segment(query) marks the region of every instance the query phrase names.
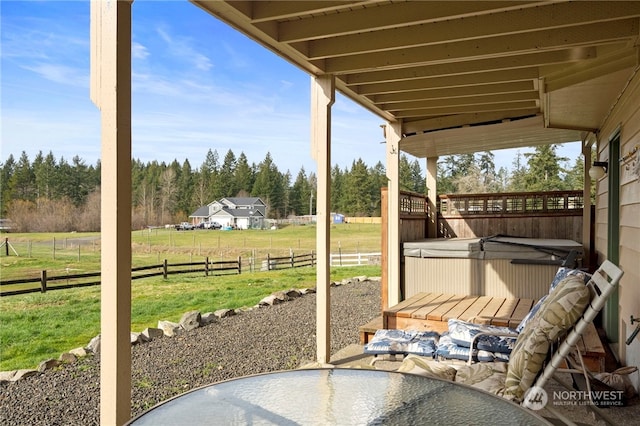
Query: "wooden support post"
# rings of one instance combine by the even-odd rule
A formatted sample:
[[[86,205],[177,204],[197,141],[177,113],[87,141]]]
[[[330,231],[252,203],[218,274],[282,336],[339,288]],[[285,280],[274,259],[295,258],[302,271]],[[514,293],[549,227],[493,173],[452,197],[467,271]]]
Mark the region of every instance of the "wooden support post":
[[[163,278],[166,279],[167,279],[168,275],[168,261],[169,260],[165,259],[163,261]]]
[[[238,273],[239,274],[241,274],[241,258],[242,257],[238,256],[238,261],[237,259],[238,265],[238,269],[237,267]]]
[[[90,5],[90,44],[91,80],[90,89],[91,99],[101,112],[101,247],[101,334],[100,373],[100,425],[123,425],[131,418],[131,204],[131,53],[132,1],[109,1],[91,0]]]
[[[205,259],[205,276],[208,276],[209,274],[209,259],[207,256]]]
[[[317,163],[317,186],[316,213],[317,217],[316,238],[316,245],[318,256],[318,264],[316,270],[316,324],[317,362],[323,364],[329,362],[330,358],[330,216],[331,139],[331,108],[335,100],[335,75],[323,75],[312,78],[311,103],[311,146],[312,155]]]
[[[46,292],[47,288],[47,272],[46,270],[42,270],[41,273],[41,292],[44,293]]]

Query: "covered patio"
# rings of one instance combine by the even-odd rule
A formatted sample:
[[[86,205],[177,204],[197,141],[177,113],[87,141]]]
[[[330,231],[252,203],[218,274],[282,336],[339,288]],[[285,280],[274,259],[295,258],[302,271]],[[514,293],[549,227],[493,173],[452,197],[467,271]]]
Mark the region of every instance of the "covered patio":
[[[638,266],[640,231],[640,176],[635,163],[640,142],[640,87],[638,38],[640,33],[640,1],[537,2],[355,1],[191,1],[196,5],[311,75],[311,154],[317,162],[317,362],[330,363],[329,244],[330,234],[331,108],[337,91],[379,116],[383,125],[388,183],[386,202],[388,213],[382,243],[386,254],[382,272],[385,304],[392,307],[400,302],[402,224],[400,207],[399,168],[400,151],[426,159],[428,198],[435,201],[438,157],[444,155],[580,141],[586,166],[595,160],[608,162],[608,173],[598,180],[594,218],[589,207],[591,179],[585,166],[583,242],[593,231],[597,263],[607,258],[625,270],[617,295],[611,298],[604,311],[604,326],[618,358],[626,365],[640,365],[640,340],[624,343],[635,327],[628,318],[638,314],[640,270]],[[101,424],[124,424],[130,416],[131,219],[131,1],[92,1],[91,25],[92,55],[91,97],[102,113],[102,303]],[[432,215],[426,222],[429,235],[435,235],[436,220]],[[598,158],[590,158],[593,147]]]

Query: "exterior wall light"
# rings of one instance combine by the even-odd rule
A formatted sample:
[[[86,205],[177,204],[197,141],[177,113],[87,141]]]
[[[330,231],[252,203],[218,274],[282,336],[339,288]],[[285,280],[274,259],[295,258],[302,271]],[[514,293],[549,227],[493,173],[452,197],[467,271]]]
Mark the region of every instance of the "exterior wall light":
[[[608,161],[594,161],[592,166],[589,170],[589,175],[592,179],[597,180],[601,179],[607,174],[608,170]]]

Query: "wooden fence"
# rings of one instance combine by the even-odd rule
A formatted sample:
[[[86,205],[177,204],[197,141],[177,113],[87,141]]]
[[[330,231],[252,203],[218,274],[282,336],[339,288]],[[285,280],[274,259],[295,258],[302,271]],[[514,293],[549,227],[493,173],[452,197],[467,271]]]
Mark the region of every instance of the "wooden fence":
[[[56,290],[101,285],[100,277],[102,273],[98,272],[75,274],[68,274],[53,276],[49,276],[47,270],[42,270],[39,278],[29,278],[0,281],[0,297],[38,292],[44,293],[49,290]],[[188,273],[203,273],[207,276],[214,275],[241,274],[241,257],[236,260],[217,261],[211,262],[208,257],[204,261],[198,262],[169,263],[166,259],[160,264],[131,268],[131,280],[160,276],[166,279],[168,275]],[[11,287],[21,286],[19,290],[4,290]],[[38,284],[25,289],[24,284]]]
[[[272,257],[267,253],[267,259],[262,262],[261,271],[283,269],[310,266],[315,266],[316,262],[316,256],[314,251],[308,254],[295,255],[292,250],[289,256]]]

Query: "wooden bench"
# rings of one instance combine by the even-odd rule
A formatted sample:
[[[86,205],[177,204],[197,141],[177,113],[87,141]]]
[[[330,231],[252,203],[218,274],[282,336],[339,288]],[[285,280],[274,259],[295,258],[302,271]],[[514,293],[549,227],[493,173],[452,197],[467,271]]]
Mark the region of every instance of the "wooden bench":
[[[479,324],[487,324],[515,328],[531,309],[536,301],[532,299],[460,295],[437,293],[419,293],[394,306],[384,310],[382,316],[376,318],[359,328],[361,345],[368,343],[378,329],[430,330],[441,333],[448,330],[448,320],[455,318]],[[593,372],[604,372],[605,351],[594,325],[590,324],[578,345],[587,366]]]
[[[520,298],[510,299],[498,297],[459,295],[440,293],[419,293],[392,307],[383,312],[383,328],[412,329],[427,329],[442,332],[447,330],[447,320],[452,319],[458,319],[479,324],[486,324],[516,328],[533,306],[536,300]]]

